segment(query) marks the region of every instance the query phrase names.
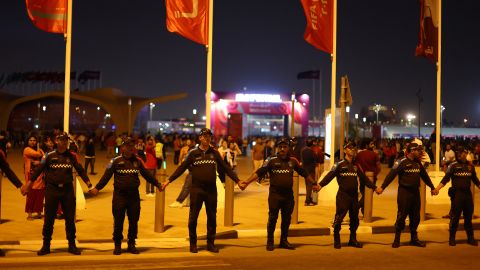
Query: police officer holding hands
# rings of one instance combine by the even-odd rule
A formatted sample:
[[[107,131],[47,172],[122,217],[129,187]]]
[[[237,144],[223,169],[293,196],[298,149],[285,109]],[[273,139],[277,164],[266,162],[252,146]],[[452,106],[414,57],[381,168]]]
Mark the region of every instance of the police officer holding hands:
[[[409,143],[406,148],[405,157],[396,161],[394,165],[386,177],[380,189],[379,194],[394,180],[397,175],[399,176],[399,182],[397,198],[397,204],[398,208],[397,217],[395,225],[395,237],[391,248],[398,248],[400,245],[400,239],[401,233],[405,226],[405,220],[408,215],[411,224],[409,224],[411,236],[410,245],[420,247],[425,247],[426,243],[419,240],[417,230],[420,220],[420,193],[419,189],[420,183],[420,177],[431,190],[431,194],[436,195],[438,194],[424,167],[420,164],[423,151],[422,147],[416,143]]]
[[[0,149],[0,173],[4,173],[13,185],[17,188],[21,188],[21,191],[22,195],[25,195],[26,186],[22,186],[22,183],[10,167],[7,161],[4,153],[2,149]],[[5,252],[1,249],[0,250],[0,257],[1,257],[5,256]]]
[[[280,139],[277,143],[278,153],[274,156],[268,158],[259,169],[250,176],[248,180],[240,183],[240,188],[243,190],[252,182],[264,177],[268,173],[270,177],[270,183],[268,203],[269,205],[269,214],[267,228],[267,243],[266,248],[269,252],[274,250],[274,233],[279,212],[281,211],[282,220],[281,223],[281,237],[279,247],[292,250],[295,249],[287,240],[291,217],[294,207],[293,180],[293,172],[295,171],[302,176],[313,185],[313,190],[318,190],[318,186],[313,178],[300,164],[300,162],[289,154],[289,141],[286,139]]]
[[[216,185],[216,173],[219,167],[223,167],[228,176],[238,184],[239,180],[237,175],[223,160],[218,151],[211,147],[212,135],[211,129],[203,128],[199,134],[200,144],[196,147],[189,151],[185,159],[168,179],[168,180],[162,183],[162,189],[165,189],[169,183],[173,181],[183,174],[184,171],[189,170],[192,176],[192,184],[190,192],[190,208],[188,226],[189,230],[190,248],[190,253],[197,253],[197,236],[196,229],[198,216],[203,204],[205,204],[207,215],[207,250],[216,253],[220,251],[214,244],[216,233],[217,190]]]
[[[41,173],[45,174],[46,189],[45,192],[45,215],[43,229],[43,247],[36,253],[40,256],[50,254],[50,243],[52,236],[54,223],[59,202],[64,213],[65,220],[66,234],[68,242],[68,252],[79,256],[81,252],[76,246],[75,240],[76,236],[75,217],[76,203],[74,187],[73,167],[90,189],[92,185],[83,167],[78,163],[74,154],[68,150],[68,144],[69,138],[67,133],[62,133],[56,136],[57,149],[44,155],[39,166],[33,173],[30,179],[36,179]],[[26,193],[34,183],[28,180]]]
[[[478,245],[477,241],[474,239],[474,235],[472,223],[472,218],[474,207],[470,186],[472,182],[480,189],[480,182],[476,174],[475,168],[467,162],[467,157],[468,151],[464,147],[460,146],[456,149],[456,160],[448,166],[445,175],[434,191],[438,192],[452,179],[452,187],[449,189],[448,194],[451,198],[451,208],[449,230],[449,246],[456,246],[455,237],[461,214],[463,211],[464,221],[464,227],[467,234],[467,243],[474,246]]]
[[[115,246],[113,253],[115,255],[119,255],[122,253],[121,244],[123,237],[123,226],[126,213],[129,223],[128,236],[128,246],[127,251],[133,254],[139,254],[135,241],[138,231],[138,222],[140,215],[140,197],[138,189],[140,184],[139,173],[150,183],[160,189],[160,185],[153,175],[146,170],[140,157],[134,154],[136,152],[134,139],[126,138],[122,143],[121,150],[123,154],[111,160],[106,169],[103,175],[96,186],[89,192],[93,195],[97,195],[99,190],[103,189],[113,175],[114,177],[114,189],[112,203],[112,211],[114,219],[114,227],[113,238]]]
[[[327,185],[336,177],[339,187],[336,197],[336,209],[335,218],[333,223],[334,233],[334,249],[340,249],[341,247],[340,236],[341,224],[348,211],[350,219],[350,239],[347,245],[358,248],[362,248],[362,244],[356,240],[356,234],[359,224],[359,217],[358,219],[360,205],[358,201],[358,190],[359,184],[358,180],[360,180],[360,185],[373,189],[377,192],[381,192],[357,166],[354,161],[354,156],[356,152],[356,145],[351,142],[344,145],[345,158],[335,164],[325,176],[320,183],[320,189]]]

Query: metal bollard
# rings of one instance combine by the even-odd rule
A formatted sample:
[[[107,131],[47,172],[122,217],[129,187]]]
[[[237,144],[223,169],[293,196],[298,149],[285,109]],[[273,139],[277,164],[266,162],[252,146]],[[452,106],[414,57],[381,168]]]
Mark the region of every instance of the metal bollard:
[[[364,194],[365,198],[363,199],[364,203],[364,214],[363,221],[366,223],[370,223],[372,222],[373,208],[373,190],[365,186],[365,190]],[[374,180],[374,176],[373,172],[366,172],[366,176],[373,182]]]
[[[298,224],[298,213],[299,195],[299,175],[295,172],[294,171],[293,179],[293,183],[294,201],[294,207],[292,215],[291,222],[293,224]]]
[[[165,230],[164,222],[165,210],[165,191],[160,191],[156,188],[155,205],[155,218],[154,231],[160,233],[164,232]],[[160,178],[160,183],[164,183],[166,176],[166,171],[167,170],[163,169]]]
[[[229,227],[233,226],[234,206],[234,190],[235,182],[227,176],[225,182],[225,186],[224,217],[224,226]]]
[[[422,181],[420,181],[420,185],[419,189],[420,193],[420,199],[421,203],[420,210],[420,222],[425,221],[426,215],[426,184]]]

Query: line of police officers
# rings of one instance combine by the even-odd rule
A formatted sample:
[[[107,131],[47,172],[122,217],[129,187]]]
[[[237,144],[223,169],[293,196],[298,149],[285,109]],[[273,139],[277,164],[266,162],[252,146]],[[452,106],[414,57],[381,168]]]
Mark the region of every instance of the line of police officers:
[[[469,189],[471,181],[480,188],[480,183],[472,166],[467,163],[465,149],[458,149],[458,161],[450,165],[445,176],[437,188],[434,187],[424,168],[419,163],[422,151],[422,147],[415,143],[407,145],[405,157],[397,161],[385,179],[381,187],[376,187],[356,165],[354,160],[356,145],[348,142],[345,146],[345,158],[334,165],[329,173],[317,184],[313,175],[307,173],[302,167],[299,161],[289,155],[289,141],[283,138],[277,142],[278,151],[276,155],[266,160],[264,164],[245,181],[240,181],[237,175],[223,160],[211,144],[213,134],[209,129],[203,128],[199,135],[200,144],[189,152],[184,161],[164,183],[160,184],[144,167],[142,162],[134,153],[134,142],[129,137],[122,143],[122,155],[111,160],[98,184],[88,192],[96,196],[114,175],[114,189],[112,203],[112,212],[114,219],[114,227],[113,238],[115,246],[113,254],[120,255],[124,219],[127,214],[129,223],[128,238],[128,252],[135,254],[139,253],[135,246],[137,236],[140,211],[140,199],[138,191],[139,174],[162,191],[188,168],[192,176],[191,203],[188,223],[190,242],[190,252],[198,253],[196,228],[198,216],[204,202],[207,214],[207,250],[215,253],[219,251],[214,243],[216,232],[216,209],[217,205],[216,170],[221,166],[243,191],[250,183],[264,177],[268,173],[270,177],[269,208],[266,249],[270,251],[274,250],[274,233],[279,212],[282,216],[281,229],[280,248],[295,249],[287,240],[294,205],[293,188],[293,172],[295,171],[312,183],[314,191],[318,191],[336,178],[339,186],[336,198],[336,211],[333,224],[334,232],[334,248],[341,248],[339,233],[343,219],[348,211],[350,218],[350,239],[347,245],[361,249],[362,245],[356,238],[356,231],[359,225],[358,180],[380,195],[398,174],[399,182],[397,202],[398,207],[395,238],[391,247],[400,247],[400,235],[405,226],[405,220],[408,215],[410,220],[411,245],[425,247],[425,243],[418,240],[417,231],[419,222],[420,200],[419,188],[420,178],[431,188],[431,195],[437,195],[440,189],[451,179],[453,184],[448,193],[452,199],[449,245],[455,245],[455,236],[460,215],[463,211],[469,244],[476,245],[471,222],[473,211],[473,200]],[[75,199],[73,184],[73,167],[89,187],[93,186],[78,161],[76,155],[68,150],[68,135],[64,133],[56,137],[57,149],[44,156],[32,179],[44,172],[46,185],[45,208],[45,218],[43,230],[43,246],[37,253],[43,255],[50,253],[50,244],[57,205],[61,204],[65,214],[65,222],[67,237],[69,243],[68,252],[77,255],[81,253],[75,244]],[[18,187],[20,182],[8,167],[8,163],[2,157],[0,164],[10,180]],[[33,183],[27,183],[21,188],[22,194],[26,194]],[[0,256],[5,254],[0,249]]]

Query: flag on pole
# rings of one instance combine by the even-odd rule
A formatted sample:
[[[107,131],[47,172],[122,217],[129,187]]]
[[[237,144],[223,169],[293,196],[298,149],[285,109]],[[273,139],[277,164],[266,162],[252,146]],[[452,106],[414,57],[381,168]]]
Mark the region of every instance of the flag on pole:
[[[28,16],[36,27],[44,31],[54,33],[59,33],[61,34],[66,33],[67,15],[67,0],[26,0],[26,4]]]
[[[208,41],[208,10],[209,0],[166,0],[166,8],[167,18],[166,22],[168,31],[172,32],[176,32],[188,39],[201,44],[207,45]]]
[[[303,79],[314,79],[318,80],[320,77],[320,71],[318,70],[311,70],[309,71],[301,72],[297,74],[297,78],[298,80]]]
[[[438,0],[420,0],[420,18],[419,39],[415,54],[417,56],[422,56],[436,62],[438,58],[438,25],[439,21],[438,14],[438,7],[439,9]]]
[[[306,16],[307,23],[304,35],[304,39],[309,43],[318,49],[331,54],[333,53],[333,0],[301,0],[302,5]]]

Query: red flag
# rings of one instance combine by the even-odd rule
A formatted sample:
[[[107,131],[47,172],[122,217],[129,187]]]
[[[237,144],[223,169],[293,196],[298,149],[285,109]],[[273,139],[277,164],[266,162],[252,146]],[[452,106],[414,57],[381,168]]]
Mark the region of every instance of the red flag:
[[[28,15],[31,20],[35,26],[44,31],[54,33],[66,33],[67,0],[26,0],[26,4]]]
[[[307,23],[304,35],[305,40],[316,48],[328,53],[333,53],[333,3],[334,0],[301,0],[302,5],[306,16]]]
[[[168,31],[172,32],[176,32],[185,37],[198,43],[206,45],[208,42],[208,8],[209,0],[166,0],[166,6],[167,18],[166,22]]]
[[[426,57],[435,62],[437,61],[438,57],[438,10],[439,6],[438,4],[438,0],[420,0],[420,20],[419,39],[415,54],[417,56],[421,56]]]

